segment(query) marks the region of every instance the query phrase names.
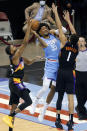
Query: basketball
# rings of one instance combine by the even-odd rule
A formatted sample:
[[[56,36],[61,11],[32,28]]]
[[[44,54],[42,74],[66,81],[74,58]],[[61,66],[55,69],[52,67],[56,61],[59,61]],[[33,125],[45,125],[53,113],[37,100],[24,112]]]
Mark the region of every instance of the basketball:
[[[34,29],[36,31],[38,29],[39,25],[39,21],[34,19],[32,19],[31,27],[33,31]]]

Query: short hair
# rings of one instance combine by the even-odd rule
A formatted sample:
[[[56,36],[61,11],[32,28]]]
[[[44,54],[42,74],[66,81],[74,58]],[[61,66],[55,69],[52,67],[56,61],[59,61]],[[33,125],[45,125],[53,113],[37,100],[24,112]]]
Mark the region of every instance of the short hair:
[[[9,44],[5,49],[5,51],[7,55],[11,55],[11,51],[10,46]]]
[[[78,37],[84,39],[85,42],[86,40],[86,38],[84,36],[80,36]]]
[[[69,39],[71,44],[74,45],[76,45],[79,39],[79,36],[77,34],[73,34],[69,37],[71,38]]]
[[[40,29],[44,26],[48,28],[50,31],[50,27],[46,22],[44,23],[40,23],[40,24],[37,31],[36,32],[40,35],[39,33]]]

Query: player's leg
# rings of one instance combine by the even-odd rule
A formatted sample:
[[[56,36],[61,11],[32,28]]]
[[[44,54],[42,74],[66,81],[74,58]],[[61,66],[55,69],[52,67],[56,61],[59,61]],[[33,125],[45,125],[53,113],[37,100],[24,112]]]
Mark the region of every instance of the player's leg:
[[[7,124],[8,124],[9,127],[13,128],[13,118],[14,118],[16,114],[20,112],[28,106],[32,104],[32,101],[29,95],[29,90],[27,89],[22,89],[24,90],[19,89],[17,93],[16,95],[15,93],[14,101],[12,102],[16,103],[20,102],[19,101],[20,96],[24,101],[24,103],[23,103],[17,107],[14,111],[10,113],[10,116],[7,116],[3,118],[4,122]],[[19,96],[18,97],[18,95],[19,95]]]
[[[48,80],[46,76],[43,81],[43,86],[39,91],[37,94],[35,99],[29,111],[30,111],[31,114],[34,114],[35,110],[40,98],[41,98],[48,89],[50,85],[51,80],[49,78]]]
[[[56,115],[56,119],[55,124],[57,128],[62,129],[63,129],[63,127],[61,121],[61,117],[60,113],[62,106],[63,96],[64,98],[65,86],[64,77],[63,70],[59,69],[58,71],[57,82],[56,80],[57,84],[56,82],[56,88],[55,89],[57,93],[58,91],[58,97],[56,103],[56,111],[57,109]]]
[[[10,94],[10,98],[9,103],[11,106],[10,114],[4,117],[3,116],[3,120],[9,127],[9,131],[13,131],[14,121],[14,117],[11,116],[11,115],[15,110],[16,109],[19,102],[19,98],[15,93],[11,92]]]
[[[87,73],[86,72],[82,72],[76,71],[76,91],[77,105],[75,108],[77,112],[79,119],[82,120],[87,119],[87,111],[85,107],[85,104],[87,100],[87,96],[86,98],[87,94],[87,90],[86,86],[87,88],[87,83],[86,79],[87,77]]]
[[[55,93],[55,89],[56,83],[55,81],[52,81],[50,88],[50,90],[46,99],[46,103],[45,103],[43,108],[38,118],[40,122],[43,121],[46,110],[48,107],[53,98]]]
[[[73,130],[74,123],[73,119],[74,109],[74,90],[75,84],[75,80],[73,76],[73,70],[68,70],[67,69],[66,74],[66,91],[68,99],[68,103],[69,115],[69,120],[67,124],[68,128],[68,130]],[[68,73],[67,75],[67,70],[68,72]]]
[[[18,105],[17,104],[13,104],[11,107],[10,114],[13,112],[14,112]],[[9,127],[9,131],[13,131],[13,128]],[[15,117],[13,117],[13,123],[14,125],[14,121]],[[9,116],[10,116],[10,115],[9,114]]]
[[[62,129],[63,129],[63,127],[61,123],[60,110],[61,112],[63,98],[64,94],[64,92],[58,92],[58,98],[56,104],[56,110],[57,108],[56,116],[56,120],[55,124],[57,128]]]

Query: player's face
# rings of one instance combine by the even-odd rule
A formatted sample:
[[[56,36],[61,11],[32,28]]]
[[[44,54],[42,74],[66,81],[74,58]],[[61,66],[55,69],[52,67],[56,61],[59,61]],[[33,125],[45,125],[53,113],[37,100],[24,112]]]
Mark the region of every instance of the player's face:
[[[85,46],[86,42],[84,38],[82,37],[80,37],[78,41],[78,47]]]
[[[15,54],[13,53],[18,49],[13,45],[10,46],[11,54]]]
[[[49,35],[49,31],[48,27],[44,26],[42,26],[40,30],[40,35],[44,37]]]

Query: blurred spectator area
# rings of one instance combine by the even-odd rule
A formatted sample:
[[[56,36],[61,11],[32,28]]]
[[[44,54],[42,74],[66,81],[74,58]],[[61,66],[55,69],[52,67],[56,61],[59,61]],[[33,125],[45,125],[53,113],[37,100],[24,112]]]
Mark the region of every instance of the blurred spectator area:
[[[12,33],[13,39],[23,39],[24,37],[24,33],[22,29],[22,28],[24,25],[25,17],[24,12],[25,8],[31,5],[33,4],[31,3],[38,2],[40,1],[38,0],[19,0],[19,2],[16,0],[0,0],[0,12],[5,12],[9,20]],[[58,1],[56,0],[47,0],[47,2],[48,6],[50,6],[51,8],[52,3],[56,3]],[[0,29],[3,30],[3,27]],[[4,25],[5,27],[5,24]]]
[[[70,18],[74,26],[75,21],[74,23],[74,13],[72,13],[72,9],[68,9],[70,10],[67,9],[66,5],[68,3],[66,2],[70,0],[60,0],[56,0],[56,4],[58,8],[59,15],[62,23],[65,28],[66,26],[67,31],[68,29],[68,35],[70,32],[70,30],[68,25],[63,18],[63,11],[66,10],[70,11],[68,12],[70,12]]]
[[[0,12],[0,37],[2,37],[4,39],[8,40],[12,40],[13,39],[12,36],[10,25],[10,23],[7,16],[4,12]]]
[[[35,2],[39,2],[39,0],[19,0],[19,2],[15,0],[0,0],[0,18],[1,16],[0,23],[0,31],[3,31],[4,29],[4,27],[7,32],[11,29],[12,33],[14,39],[23,39],[24,37],[24,33],[22,29],[22,28],[24,24],[23,24],[25,20],[25,17],[24,12],[25,8],[31,5]],[[71,19],[73,23],[75,26],[76,30],[78,34],[86,36],[87,34],[87,14],[86,16],[87,8],[87,0],[47,0],[47,5],[51,7],[52,3],[54,3],[58,6],[58,10],[62,21],[64,26],[67,26],[68,29],[68,27],[66,23],[63,19],[62,17],[62,13],[64,9],[67,9],[72,13],[72,9],[76,10],[75,11],[75,17],[71,16]],[[12,28],[7,28],[6,23],[7,24],[9,24],[10,22],[10,27]],[[68,9],[67,7],[68,1],[71,5],[72,6],[68,6]],[[6,24],[1,24],[1,22],[5,22]],[[2,12],[3,12],[7,14],[6,15],[4,13],[4,16]],[[6,16],[7,15],[7,18]]]
[[[8,21],[8,17],[7,16],[4,12],[0,12],[0,21]]]
[[[25,20],[24,10],[27,6],[31,5],[34,1],[35,0],[30,1],[32,0],[18,0],[20,1],[14,0],[0,0],[0,12],[2,12],[6,13],[7,17],[9,21],[12,33],[13,39],[23,39],[24,37],[24,32],[22,30],[23,24]],[[3,28],[0,29],[3,30]],[[6,22],[5,20],[4,22]],[[4,25],[5,27],[5,24]]]
[[[87,0],[57,0],[58,9],[61,17],[62,15],[63,10],[68,10],[71,14],[71,20],[74,25],[76,30],[78,34],[87,38]],[[72,12],[73,11],[75,12]]]

